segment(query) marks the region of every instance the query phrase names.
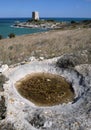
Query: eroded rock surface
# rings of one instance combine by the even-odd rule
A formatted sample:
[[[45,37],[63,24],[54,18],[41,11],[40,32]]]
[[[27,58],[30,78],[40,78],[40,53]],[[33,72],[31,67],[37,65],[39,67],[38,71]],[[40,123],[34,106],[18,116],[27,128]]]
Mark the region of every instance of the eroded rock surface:
[[[5,119],[6,113],[6,111],[5,100],[4,96],[0,96],[0,120],[1,120]]]
[[[81,64],[88,63],[89,59],[89,54],[90,56],[89,51],[85,50],[82,51],[79,51],[76,53],[77,52],[73,53],[65,54],[61,56],[57,62],[57,66],[61,68],[71,68]]]
[[[41,61],[36,61],[30,62],[27,64],[21,65],[14,67],[10,68],[2,73],[9,79],[4,85],[4,94],[7,110],[5,119],[1,121],[0,128],[1,126],[1,130],[52,130],[91,130],[91,65],[85,64],[79,65],[78,61],[78,57],[76,61],[76,65],[75,62],[71,63],[71,67],[65,67],[57,66],[58,61],[62,57]],[[62,76],[69,82],[71,83],[75,93],[75,97],[73,101],[66,104],[67,103],[59,104],[60,105],[42,107],[36,105],[21,96],[17,91],[15,87],[15,83],[24,77],[28,74],[31,74],[36,72],[36,73],[40,72],[44,72],[48,73],[55,74]]]

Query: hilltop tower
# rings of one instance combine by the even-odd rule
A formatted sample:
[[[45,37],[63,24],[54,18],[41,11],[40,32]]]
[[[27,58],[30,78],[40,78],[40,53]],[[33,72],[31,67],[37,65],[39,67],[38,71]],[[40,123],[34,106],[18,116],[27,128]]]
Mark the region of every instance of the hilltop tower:
[[[32,12],[32,19],[35,20],[39,20],[39,12]]]

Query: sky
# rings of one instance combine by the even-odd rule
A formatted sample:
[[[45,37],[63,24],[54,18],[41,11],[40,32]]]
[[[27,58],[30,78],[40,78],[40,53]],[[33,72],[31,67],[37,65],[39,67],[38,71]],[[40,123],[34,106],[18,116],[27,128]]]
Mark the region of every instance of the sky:
[[[38,11],[40,15],[40,17],[73,17],[73,18],[75,17],[80,18],[78,17],[83,18],[91,18],[91,0],[0,0],[0,18],[5,17],[31,17],[32,15],[32,11]]]

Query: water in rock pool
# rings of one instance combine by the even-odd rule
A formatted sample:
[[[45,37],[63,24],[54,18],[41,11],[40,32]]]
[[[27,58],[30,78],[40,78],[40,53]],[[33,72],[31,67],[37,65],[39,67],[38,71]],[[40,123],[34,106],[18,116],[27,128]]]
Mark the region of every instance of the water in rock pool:
[[[29,100],[35,104],[41,106],[51,106],[64,103],[67,103],[73,100],[74,98],[74,92],[72,87],[70,83],[66,81],[63,77],[56,75],[48,73],[35,73],[33,74],[27,75],[26,77],[22,79],[17,82],[16,83],[15,85],[17,90],[20,94],[20,95]]]

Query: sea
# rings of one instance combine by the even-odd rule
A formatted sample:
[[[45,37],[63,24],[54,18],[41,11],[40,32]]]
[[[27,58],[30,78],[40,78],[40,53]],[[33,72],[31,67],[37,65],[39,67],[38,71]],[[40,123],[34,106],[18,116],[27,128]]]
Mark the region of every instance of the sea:
[[[0,36],[1,34],[3,38],[8,38],[8,35],[11,33],[13,33],[17,36],[21,35],[30,34],[42,32],[49,31],[47,29],[33,28],[22,28],[14,27],[13,25],[17,22],[25,22],[30,19],[32,18],[0,18]],[[40,19],[54,20],[58,22],[63,22],[78,21],[87,20],[91,20],[91,18],[42,18]]]

